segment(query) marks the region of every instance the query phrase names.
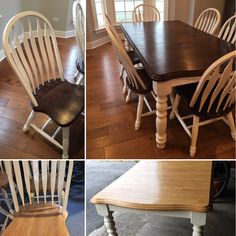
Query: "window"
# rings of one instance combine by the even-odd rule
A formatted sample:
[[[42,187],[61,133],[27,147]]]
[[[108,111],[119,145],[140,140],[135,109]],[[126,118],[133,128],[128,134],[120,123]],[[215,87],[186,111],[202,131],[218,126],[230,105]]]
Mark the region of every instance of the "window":
[[[161,19],[162,20],[167,19],[168,9],[168,0],[91,0],[92,2],[92,10],[93,10],[95,26],[95,30],[100,30],[98,29],[104,28],[105,24],[103,17],[104,12],[106,12],[114,24],[118,24],[124,22],[131,22],[132,20],[132,12],[135,7],[140,4],[152,4],[156,6],[160,13]]]

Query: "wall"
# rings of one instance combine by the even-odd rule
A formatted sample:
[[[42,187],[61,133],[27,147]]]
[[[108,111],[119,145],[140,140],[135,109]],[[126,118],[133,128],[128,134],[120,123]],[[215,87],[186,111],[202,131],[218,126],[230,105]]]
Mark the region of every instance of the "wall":
[[[47,17],[51,23],[54,29],[58,31],[68,31],[73,30],[72,17],[72,5],[75,0],[0,0],[0,15],[4,15],[0,20],[0,61],[2,57],[2,36],[5,26],[11,17],[18,13],[23,11],[30,10],[36,11],[41,13]],[[56,17],[59,18],[59,22],[54,22],[52,19]]]

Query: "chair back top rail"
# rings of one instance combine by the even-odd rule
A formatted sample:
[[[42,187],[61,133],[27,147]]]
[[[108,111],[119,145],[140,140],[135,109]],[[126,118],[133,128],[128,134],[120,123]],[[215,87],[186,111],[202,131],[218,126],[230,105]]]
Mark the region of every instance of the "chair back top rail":
[[[37,203],[40,203],[42,198],[44,203],[51,202],[52,206],[57,198],[57,202],[63,209],[63,213],[67,212],[66,211],[68,200],[70,185],[72,175],[73,165],[73,161],[36,161],[4,161],[4,163],[9,183],[14,205],[16,212],[19,212],[20,208],[20,204],[24,206],[28,203],[33,204],[32,196],[36,195]],[[17,190],[20,193],[18,198]]]
[[[218,37],[224,40],[233,44],[235,44],[236,42],[236,15],[235,15],[231,17],[224,23],[224,24],[221,29],[218,35]]]
[[[51,78],[55,79],[59,76],[63,81],[63,70],[56,39],[55,33],[49,21],[42,14],[32,11],[27,11],[18,14],[11,18],[5,28],[3,35],[3,48],[8,61],[28,93],[34,106],[38,105],[36,100],[32,94],[36,94],[40,85],[44,85],[46,81],[50,82]]]
[[[205,10],[204,10],[200,15],[197,20],[194,26],[196,28],[210,34],[214,34],[218,27],[221,19],[221,17],[220,13],[217,9],[213,8],[209,8]]]
[[[75,30],[76,40],[79,47],[80,55],[83,59],[84,58],[85,44],[85,29],[84,24],[85,26],[85,20],[83,10],[79,0],[75,0],[73,4],[73,22]]]
[[[216,108],[216,112],[218,112],[221,106],[223,108],[223,112],[227,108],[232,106],[235,102],[236,96],[235,97],[236,91],[236,75],[235,66],[236,50],[225,55],[214,62],[205,72],[202,76],[195,91],[191,100],[190,105],[192,108],[196,103],[199,98],[200,100],[199,112],[201,112],[207,100],[210,95],[210,101],[208,105],[207,112],[211,112],[210,111],[214,103],[218,101]],[[223,65],[224,67],[223,73],[222,70]],[[219,100],[215,99],[219,98]]]
[[[143,89],[147,89],[146,85],[145,85],[140,77],[137,72],[135,67],[134,66],[125,49],[117,33],[114,33],[114,28],[110,26],[109,17],[107,21],[107,16],[105,17],[106,21],[106,29],[109,36],[118,54],[122,64],[127,74],[127,78],[134,88],[138,89],[138,86],[137,81],[141,85]]]
[[[134,22],[153,22],[160,21],[160,13],[158,9],[155,6],[146,4],[138,4],[134,9],[132,13],[132,18]]]

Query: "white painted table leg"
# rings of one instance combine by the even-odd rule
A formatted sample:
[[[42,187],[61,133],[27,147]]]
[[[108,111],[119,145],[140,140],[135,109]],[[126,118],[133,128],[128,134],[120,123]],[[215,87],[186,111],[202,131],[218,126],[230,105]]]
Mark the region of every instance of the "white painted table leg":
[[[69,157],[68,153],[69,149],[69,127],[65,127],[62,129],[63,139],[62,141],[63,145],[63,153],[62,158],[64,159],[68,159]]]
[[[97,204],[95,205],[97,210],[98,214],[104,217],[104,224],[107,230],[108,236],[118,236],[117,231],[116,233],[115,223],[112,215],[112,211],[109,210],[109,206],[104,204]]]
[[[193,231],[192,236],[203,236],[203,230],[204,226],[206,223],[206,213],[204,213],[192,212],[191,218],[191,222],[193,225]]]
[[[118,235],[116,231],[115,224],[113,217],[111,212],[108,214],[110,215],[104,216],[104,225],[106,226],[107,232],[109,236],[116,236]]]
[[[156,138],[157,147],[160,149],[164,149],[166,144],[167,138],[166,130],[167,126],[167,103],[168,97],[166,96],[157,96],[156,99]]]

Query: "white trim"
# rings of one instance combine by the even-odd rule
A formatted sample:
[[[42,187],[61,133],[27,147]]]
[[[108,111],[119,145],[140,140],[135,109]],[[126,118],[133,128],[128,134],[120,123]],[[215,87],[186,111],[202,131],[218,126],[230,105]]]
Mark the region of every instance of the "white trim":
[[[54,30],[56,35],[56,37],[61,38],[68,38],[76,36],[75,35],[75,31],[74,30],[64,31]]]
[[[94,49],[107,43],[111,41],[110,40],[108,36],[105,36],[103,37],[91,42],[87,42],[86,47],[86,48],[90,50],[90,49]]]

